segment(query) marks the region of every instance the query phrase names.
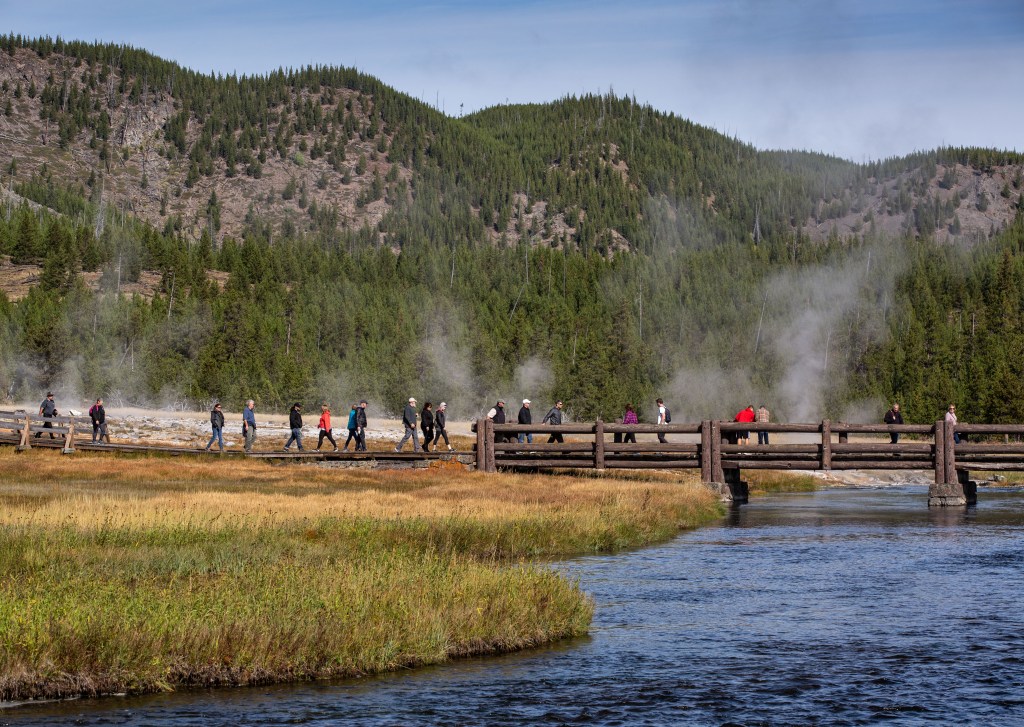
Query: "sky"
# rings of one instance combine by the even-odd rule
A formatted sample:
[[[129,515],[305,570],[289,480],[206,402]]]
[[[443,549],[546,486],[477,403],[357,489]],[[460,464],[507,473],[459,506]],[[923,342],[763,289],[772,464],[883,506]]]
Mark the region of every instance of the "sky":
[[[454,116],[502,103],[540,103],[578,94],[615,92],[713,128],[764,149],[798,149],[819,151],[862,162],[948,145],[1024,149],[1024,0],[586,0],[401,0],[292,0],[286,3],[261,0],[180,0],[145,4],[134,0],[0,0],[0,32],[130,44],[198,71],[258,75],[280,68],[320,65],[353,66]]]

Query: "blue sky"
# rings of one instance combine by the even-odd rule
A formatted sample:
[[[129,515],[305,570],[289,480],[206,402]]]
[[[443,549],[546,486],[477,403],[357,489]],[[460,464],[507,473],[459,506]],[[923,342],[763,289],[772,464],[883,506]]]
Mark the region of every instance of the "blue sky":
[[[191,0],[153,4],[124,0],[85,2],[78,0],[0,0],[0,32],[129,43],[197,70],[259,74],[280,67],[314,64],[354,66],[453,115],[504,102],[543,102],[571,94],[613,90],[766,148],[813,149],[860,161],[900,155],[945,144],[1024,149],[1024,0],[634,0],[627,2],[562,0],[513,2],[454,0],[416,2],[297,0],[290,2]]]

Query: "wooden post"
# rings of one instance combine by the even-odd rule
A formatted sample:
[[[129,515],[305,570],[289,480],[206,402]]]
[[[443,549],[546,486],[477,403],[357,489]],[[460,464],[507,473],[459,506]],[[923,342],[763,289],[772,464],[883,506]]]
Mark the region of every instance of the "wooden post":
[[[594,449],[595,469],[601,471],[605,470],[605,453],[604,430],[604,422],[599,417],[595,424],[595,438]]]
[[[821,458],[821,468],[826,471],[830,471],[832,467],[831,428],[831,421],[827,419],[822,421],[821,428],[822,439]]]
[[[16,450],[20,451],[27,450],[31,448],[30,440],[31,436],[30,427],[31,429],[31,415],[26,414],[20,443]]]
[[[712,429],[710,420],[705,420],[701,422],[700,438],[701,478],[703,483],[707,484],[712,482]]]
[[[476,433],[476,450],[475,463],[477,471],[482,472],[486,470],[485,427],[484,420],[478,419],[474,426]]]
[[[67,454],[74,453],[75,423],[73,419],[68,424],[68,431],[62,451],[63,454]]]
[[[945,421],[942,419],[936,421],[934,429],[934,481],[936,485],[940,485],[945,484],[945,466],[944,447],[945,437],[944,433],[945,425]]]
[[[956,474],[954,437],[955,427],[950,423],[946,423],[944,430],[944,455],[945,475],[944,482],[947,484],[953,484],[958,485],[959,481]]]
[[[719,483],[724,483],[725,479],[722,464],[722,455],[721,451],[722,435],[719,421],[711,421],[711,472],[712,482]]]
[[[485,462],[485,472],[492,473],[496,473],[495,452],[495,438],[494,425],[493,421],[489,419],[485,419],[485,451],[486,455]]]

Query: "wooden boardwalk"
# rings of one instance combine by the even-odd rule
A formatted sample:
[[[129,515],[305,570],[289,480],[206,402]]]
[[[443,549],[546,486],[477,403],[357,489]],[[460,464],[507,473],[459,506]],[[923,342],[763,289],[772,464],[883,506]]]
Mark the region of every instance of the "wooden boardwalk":
[[[0,445],[13,445],[23,450],[37,447],[59,449],[68,454],[78,451],[163,454],[173,456],[213,456],[242,457],[265,460],[338,462],[342,463],[375,462],[390,463],[394,465],[456,459],[474,464],[475,452],[396,452],[392,450],[349,452],[322,450],[286,451],[258,450],[248,453],[241,449],[225,449],[223,453],[193,447],[118,443],[99,443],[91,441],[92,426],[89,417],[56,417],[48,418],[17,412],[0,412]]]

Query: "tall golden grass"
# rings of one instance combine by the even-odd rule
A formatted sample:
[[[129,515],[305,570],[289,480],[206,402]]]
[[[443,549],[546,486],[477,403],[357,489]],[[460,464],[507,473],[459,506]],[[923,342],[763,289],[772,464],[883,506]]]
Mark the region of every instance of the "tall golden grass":
[[[650,543],[717,516],[720,508],[707,491],[660,476],[625,478],[489,475],[445,469],[401,471],[347,470],[222,459],[95,455],[67,457],[46,450],[18,454],[0,450],[0,700],[153,691],[188,685],[242,684],[370,673],[468,655],[515,649],[586,633],[593,608],[581,589],[535,559],[615,550]]]

